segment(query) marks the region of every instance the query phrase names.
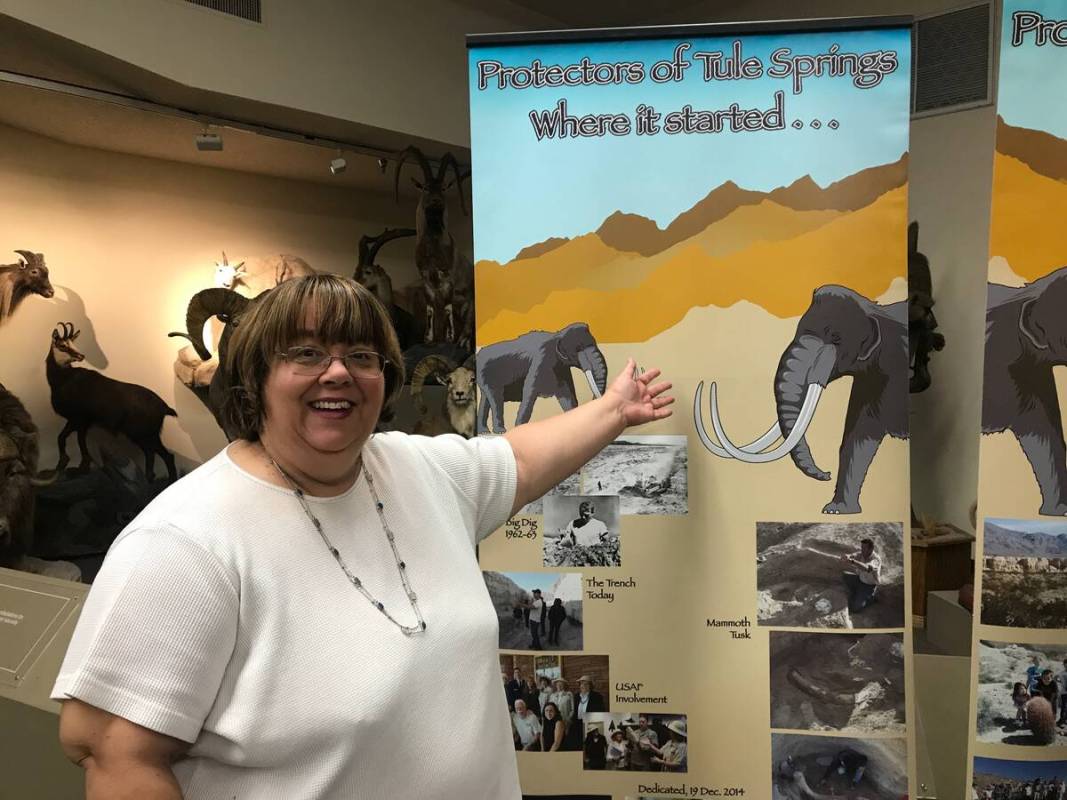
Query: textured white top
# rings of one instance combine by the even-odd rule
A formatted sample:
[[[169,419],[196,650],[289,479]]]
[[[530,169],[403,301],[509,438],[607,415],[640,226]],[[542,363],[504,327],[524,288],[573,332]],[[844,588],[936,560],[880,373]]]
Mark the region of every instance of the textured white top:
[[[475,557],[474,544],[504,523],[516,492],[515,457],[503,437],[467,439],[452,435],[429,438],[392,433],[374,435],[364,449],[364,463],[374,481],[428,628],[409,639],[350,584],[292,495],[239,469],[224,451],[160,494],[116,539],[90,592],[51,697],[73,697],[157,731],[193,743],[187,758],[173,766],[185,798],[266,800],[424,798],[440,800],[520,800],[508,711],[499,678],[497,618]],[[403,624],[416,624],[364,479],[335,498],[306,498],[350,569]]]

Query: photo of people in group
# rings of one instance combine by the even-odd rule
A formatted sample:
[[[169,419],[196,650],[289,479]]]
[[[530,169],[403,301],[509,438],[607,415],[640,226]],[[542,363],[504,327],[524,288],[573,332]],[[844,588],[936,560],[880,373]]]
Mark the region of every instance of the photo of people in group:
[[[978,650],[977,736],[979,741],[1004,744],[1067,747],[1067,711],[1064,701],[1067,696],[1067,645],[981,641]]]
[[[683,715],[641,712],[588,714],[584,721],[585,733],[583,745],[583,768],[587,770],[600,770],[685,773],[688,769],[688,740],[687,717]]]
[[[570,651],[583,650],[582,573],[528,573],[483,571],[483,577],[498,616],[499,628],[499,646],[501,650],[551,650]]]
[[[974,763],[971,800],[1067,800],[1067,761],[1025,761],[976,757]]]
[[[582,723],[591,714],[608,711],[610,694],[609,658],[604,655],[585,655],[541,656],[500,654],[501,675],[511,721],[511,730],[516,750],[527,752],[577,751],[582,749],[583,739]]]

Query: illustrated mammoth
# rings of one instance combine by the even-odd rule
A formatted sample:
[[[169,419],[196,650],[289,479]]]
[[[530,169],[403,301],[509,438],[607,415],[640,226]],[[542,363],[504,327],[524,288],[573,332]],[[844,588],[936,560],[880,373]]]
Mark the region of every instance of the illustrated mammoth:
[[[514,339],[496,343],[483,348],[477,354],[477,381],[481,396],[478,417],[482,430],[487,430],[490,410],[493,417],[492,432],[501,434],[505,429],[503,414],[505,402],[520,402],[516,425],[530,421],[535,400],[540,397],[556,397],[564,412],[578,406],[571,370],[575,368],[583,370],[593,396],[598,397],[607,389],[607,363],[586,323],[574,323],[556,332],[531,331]]]
[[[1018,441],[1035,475],[1042,497],[1039,514],[1054,516],[1067,515],[1067,459],[1060,408],[1053,371],[1054,367],[1067,365],[1067,267],[1063,267],[1042,278],[1018,288],[989,283],[988,297],[982,432],[988,434],[1010,431]]]
[[[727,436],[718,411],[716,383],[710,385],[710,412],[717,443],[706,433],[701,416],[703,381],[697,387],[694,402],[694,420],[700,440],[713,455],[749,463],[766,463],[789,455],[802,474],[825,482],[832,476],[817,466],[805,437],[823,390],[831,381],[850,375],[853,380],[840,450],[838,473],[833,499],[822,509],[825,514],[852,514],[861,512],[859,496],[869,467],[885,435],[902,439],[908,437],[907,414],[909,363],[906,301],[882,306],[845,287],[830,285],[815,290],[811,304],[799,321],[795,336],[781,356],[773,384],[778,418],[761,437],[738,447]]]

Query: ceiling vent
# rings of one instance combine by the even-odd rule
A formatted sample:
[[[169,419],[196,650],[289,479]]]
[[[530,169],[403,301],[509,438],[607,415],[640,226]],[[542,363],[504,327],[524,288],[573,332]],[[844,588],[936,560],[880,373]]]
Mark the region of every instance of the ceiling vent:
[[[188,3],[257,23],[262,23],[262,15],[261,0],[184,0]]]
[[[993,103],[993,35],[995,28],[994,3],[983,3],[917,19],[913,26],[912,49],[912,115],[919,116],[948,113]]]

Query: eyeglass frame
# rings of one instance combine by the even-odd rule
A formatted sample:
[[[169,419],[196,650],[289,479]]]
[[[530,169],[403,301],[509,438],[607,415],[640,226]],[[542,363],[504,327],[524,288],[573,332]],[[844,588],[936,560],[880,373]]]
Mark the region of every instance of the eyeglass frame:
[[[318,377],[326,373],[332,366],[333,362],[338,359],[342,361],[346,371],[354,379],[376,380],[384,377],[386,367],[392,365],[392,361],[383,354],[373,350],[358,350],[350,351],[342,355],[334,355],[314,345],[294,345],[287,350],[300,349],[308,349],[321,350],[326,361],[323,367],[316,372],[302,373],[308,377]],[[376,374],[372,375],[354,373],[352,367],[349,366],[347,359],[355,354],[369,354],[377,356],[380,362],[380,369]],[[291,366],[295,366],[287,352],[278,352],[275,354]]]

